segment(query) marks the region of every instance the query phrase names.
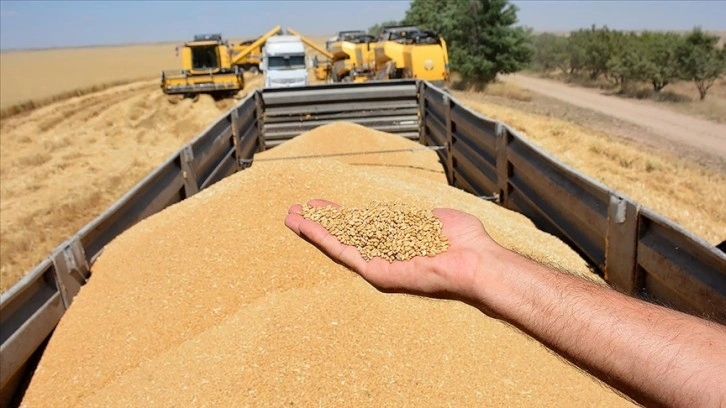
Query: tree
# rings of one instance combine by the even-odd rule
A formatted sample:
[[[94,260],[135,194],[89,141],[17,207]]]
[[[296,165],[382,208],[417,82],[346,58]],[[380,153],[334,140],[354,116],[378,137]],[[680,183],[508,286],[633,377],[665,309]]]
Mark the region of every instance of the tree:
[[[479,90],[495,79],[498,73],[513,73],[523,68],[531,59],[533,52],[529,45],[527,31],[523,28],[514,26],[517,22],[517,8],[506,0],[451,0],[439,2],[439,4],[422,10],[421,14],[433,19],[425,25],[434,29],[439,28],[449,44],[449,53],[451,65],[462,77],[462,85],[467,86],[472,85]],[[412,0],[411,11],[417,3],[437,3],[430,0]],[[409,18],[411,14],[407,13],[407,21],[416,21]]]
[[[625,91],[632,81],[642,80],[647,77],[648,62],[644,52],[644,44],[642,38],[635,34],[631,33],[621,37],[619,41],[620,46],[607,62],[607,68],[611,81],[620,86],[621,92]]]
[[[683,41],[677,52],[677,60],[682,70],[684,79],[688,79],[693,80],[700,94],[700,100],[704,100],[706,96],[708,89],[714,84],[715,80],[723,76],[726,71],[726,50],[718,48],[718,37],[709,35],[705,33],[699,28],[695,28]]]
[[[390,21],[385,21],[379,24],[378,23],[370,27],[369,26],[368,33],[374,37],[378,37],[386,26],[393,26],[398,25],[401,23],[399,21],[395,20],[388,20]]]
[[[409,25],[416,26],[422,29],[431,31],[440,35],[444,35],[448,43],[449,39],[445,36],[448,34],[447,29],[451,22],[451,14],[450,16],[451,5],[458,0],[412,0],[404,18],[401,23],[403,25]]]
[[[659,93],[665,86],[682,76],[678,58],[678,50],[683,37],[675,33],[665,33],[645,32],[640,35],[640,43],[642,46],[642,52],[645,58],[645,63],[643,67],[642,78],[652,83],[654,93]]]
[[[544,33],[538,35],[533,38],[533,67],[538,70],[547,73],[559,68],[563,73],[568,73],[570,68],[570,56],[568,48],[568,38],[563,36],[549,33]]]

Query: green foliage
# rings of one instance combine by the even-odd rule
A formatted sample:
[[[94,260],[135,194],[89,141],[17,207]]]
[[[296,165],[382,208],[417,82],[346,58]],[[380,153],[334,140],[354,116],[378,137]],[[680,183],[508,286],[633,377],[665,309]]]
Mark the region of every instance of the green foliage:
[[[693,80],[699,90],[702,100],[715,80],[726,73],[726,51],[717,47],[718,38],[703,33],[700,29],[696,29],[687,36],[669,32],[643,32],[639,34],[611,30],[606,27],[598,28],[593,26],[588,29],[581,29],[571,32],[568,37],[561,37],[550,34],[541,34],[534,37],[535,52],[533,68],[540,71],[549,73],[556,68],[568,73],[572,77],[579,77],[585,75],[591,79],[605,78],[624,91],[635,81],[649,82],[652,86],[654,95],[659,95],[661,90],[669,84],[680,79]]]
[[[699,91],[701,101],[705,99],[708,89],[714,84],[715,80],[722,76],[726,73],[726,51],[724,47],[718,48],[718,37],[709,35],[696,28],[683,41],[677,51],[677,60],[680,65],[684,79],[693,80]]]
[[[610,80],[621,87],[621,91],[628,87],[631,81],[638,80],[643,80],[646,78],[647,64],[643,43],[637,35],[631,33],[620,38],[620,47],[609,59],[606,64],[606,69]]]
[[[570,68],[570,53],[568,49],[568,39],[562,36],[547,33],[532,37],[533,49],[532,67],[536,70],[548,73],[559,68],[563,73],[568,73]]]
[[[385,21],[379,24],[378,23],[370,27],[369,26],[368,33],[371,35],[378,37],[386,26],[393,26],[398,25],[401,23],[399,21],[395,20],[388,20],[390,21]]]
[[[638,36],[643,55],[643,71],[641,77],[644,80],[651,82],[654,92],[658,93],[668,84],[680,78],[682,75],[677,56],[678,50],[682,41],[682,36],[674,33],[662,32],[657,33],[651,32],[644,32]]]
[[[528,34],[523,28],[514,26],[517,22],[517,8],[506,0],[412,0],[403,23],[413,25],[442,35],[448,43],[450,66],[461,75],[464,86],[472,85],[479,89],[495,79],[498,73],[511,73],[520,70],[531,60],[532,50],[528,41]]]
[[[447,27],[452,25],[451,20],[451,6],[458,0],[412,0],[404,18],[401,23],[403,25],[412,25],[424,30],[428,30],[441,35],[445,35]]]

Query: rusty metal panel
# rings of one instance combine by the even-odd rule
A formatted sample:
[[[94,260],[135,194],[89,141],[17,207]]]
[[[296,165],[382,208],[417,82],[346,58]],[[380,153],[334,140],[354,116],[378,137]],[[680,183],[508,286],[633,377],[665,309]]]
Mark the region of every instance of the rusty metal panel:
[[[640,291],[648,297],[672,307],[688,312],[698,314],[726,324],[726,255],[714,247],[696,237],[682,228],[647,209],[643,207],[640,212],[640,219],[638,235],[637,262],[642,274]]]
[[[638,225],[639,205],[631,200],[612,193],[610,197],[608,212],[608,223],[606,241],[604,276],[605,280],[615,288],[627,294],[636,294],[638,286],[636,272],[637,231]]]
[[[604,267],[605,255],[605,239],[607,228],[607,213],[610,199],[608,190],[591,182],[557,161],[549,155],[531,145],[519,137],[514,137],[508,146],[507,157],[512,167],[509,179],[509,185],[512,190],[509,194],[512,206],[528,211],[524,214],[536,220],[538,227],[564,239],[584,254],[587,259],[600,268]],[[522,199],[528,202],[523,204]]]

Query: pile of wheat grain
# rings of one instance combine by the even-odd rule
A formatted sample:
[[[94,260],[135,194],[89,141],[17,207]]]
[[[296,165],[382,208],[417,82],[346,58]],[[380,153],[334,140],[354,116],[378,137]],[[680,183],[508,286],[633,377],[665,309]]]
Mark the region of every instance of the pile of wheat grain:
[[[435,153],[404,139],[343,122],[316,129],[257,157],[253,166],[138,224],[111,242],[93,267],[93,277],[76,298],[51,339],[23,401],[23,406],[258,406],[262,405],[343,406],[618,406],[631,404],[522,334],[462,303],[380,293],[355,274],[336,264],[282,225],[289,205],[321,197],[355,208],[376,200],[405,203],[424,208],[453,207],[478,215],[496,241],[537,259],[597,281],[581,258],[556,238],[536,230],[526,218],[448,186]],[[318,154],[410,149],[400,152],[300,159],[291,158]]]

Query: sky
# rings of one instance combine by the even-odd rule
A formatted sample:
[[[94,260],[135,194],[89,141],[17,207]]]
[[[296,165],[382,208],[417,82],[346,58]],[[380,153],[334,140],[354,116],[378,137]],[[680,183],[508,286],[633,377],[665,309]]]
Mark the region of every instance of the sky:
[[[196,33],[215,32],[229,38],[253,38],[279,24],[284,28],[291,27],[309,36],[325,35],[347,29],[365,29],[379,22],[403,18],[409,2],[405,0],[373,1],[165,1],[56,1],[20,1],[0,0],[0,50],[174,41],[189,39]],[[537,31],[554,30],[570,30],[589,26],[593,24],[623,30],[689,30],[696,26],[709,30],[726,31],[726,0],[696,1],[623,0],[597,1],[578,1],[512,0],[519,9],[519,24],[531,27]]]

